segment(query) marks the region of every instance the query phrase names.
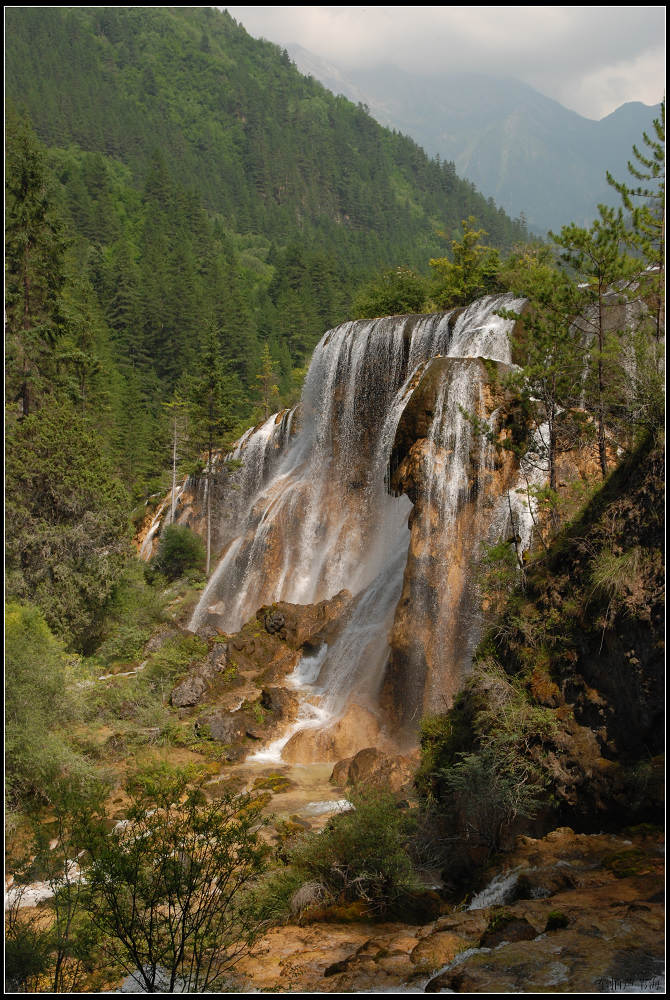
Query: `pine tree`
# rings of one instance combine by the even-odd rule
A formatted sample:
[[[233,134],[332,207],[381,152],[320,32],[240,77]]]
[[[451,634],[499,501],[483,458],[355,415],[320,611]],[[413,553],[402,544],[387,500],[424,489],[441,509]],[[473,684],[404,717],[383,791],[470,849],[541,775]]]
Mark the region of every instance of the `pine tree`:
[[[596,415],[599,461],[603,479],[607,475],[608,467],[606,427],[609,413],[616,404],[616,390],[621,378],[621,356],[620,343],[611,348],[611,340],[619,340],[623,330],[608,331],[608,295],[613,291],[620,301],[625,301],[633,280],[639,272],[639,266],[625,251],[626,233],[622,211],[599,205],[599,216],[588,230],[573,224],[563,227],[559,235],[549,234],[562,251],[561,258],[577,276],[579,316],[593,342],[591,350],[591,360],[595,383],[592,392],[592,404]]]
[[[278,386],[274,384],[275,374],[275,363],[272,359],[267,341],[264,345],[261,357],[261,371],[256,375],[256,379],[259,384],[258,389],[265,419],[267,420],[273,410],[276,403],[278,403]]]
[[[43,153],[28,122],[9,109],[7,117],[6,172],[6,245],[5,274],[6,278],[7,400],[19,402],[22,415],[27,416],[52,387],[53,367],[53,348],[61,334],[60,296],[65,280],[63,261],[66,244],[63,226],[54,209],[48,183],[48,174]]]
[[[515,293],[526,298],[527,304],[522,314],[501,310],[501,315],[517,321],[512,339],[512,352],[517,364],[507,379],[507,384],[520,394],[526,411],[530,416],[535,434],[526,444],[529,449],[542,451],[548,467],[550,492],[555,495],[557,488],[556,463],[561,447],[559,443],[559,419],[565,430],[578,430],[580,397],[588,350],[583,331],[572,322],[578,306],[578,292],[569,278],[555,267],[550,250],[541,246],[527,248],[507,265],[504,274],[505,281]],[[571,433],[563,433],[567,448],[572,446]]]
[[[234,408],[239,392],[237,380],[227,372],[222,357],[219,331],[211,323],[206,330],[196,374],[184,379],[192,441],[199,452],[206,451],[207,459],[205,468],[206,490],[206,574],[209,575],[211,562],[211,526],[212,492],[215,479],[214,464],[214,454],[217,449],[227,447],[229,434],[234,426]]]
[[[480,242],[481,238],[488,234],[484,229],[475,230],[476,221],[473,215],[461,221],[463,236],[461,240],[451,240],[453,261],[446,258],[432,258],[429,263],[436,274],[436,280],[433,297],[437,307],[445,309],[467,305],[479,296],[495,291],[498,287],[497,278],[500,262],[497,250]]]
[[[631,225],[627,233],[627,242],[633,253],[641,258],[645,265],[646,271],[642,284],[642,292],[650,302],[654,316],[654,334],[657,344],[662,340],[664,329],[665,215],[665,99],[661,105],[660,116],[653,121],[654,132],[651,137],[645,132],[642,137],[647,150],[646,156],[635,144],[633,148],[634,161],[628,161],[628,170],[632,177],[641,183],[632,186],[615,180],[611,173],[607,173],[608,183],[617,190],[621,197],[624,207],[631,215]]]

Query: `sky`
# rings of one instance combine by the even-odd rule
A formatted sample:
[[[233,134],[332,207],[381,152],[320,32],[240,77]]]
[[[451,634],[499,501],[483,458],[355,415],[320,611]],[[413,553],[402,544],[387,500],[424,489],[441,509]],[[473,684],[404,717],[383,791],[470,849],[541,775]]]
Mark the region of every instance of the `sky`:
[[[442,73],[465,71],[517,78],[587,118],[599,119],[630,100],[656,105],[663,98],[665,75],[665,7],[463,7],[443,6],[421,7],[232,7],[226,9],[250,34],[283,45],[296,43],[343,69],[389,63],[407,71],[438,77]]]

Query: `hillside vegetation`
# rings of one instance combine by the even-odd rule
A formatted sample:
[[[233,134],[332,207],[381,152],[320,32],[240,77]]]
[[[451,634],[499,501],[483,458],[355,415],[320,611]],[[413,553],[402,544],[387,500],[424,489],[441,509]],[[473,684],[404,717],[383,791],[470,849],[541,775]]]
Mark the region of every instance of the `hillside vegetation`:
[[[226,13],[210,8],[16,8],[7,11],[6,84],[9,102],[28,116],[44,151],[44,176],[52,206],[70,242],[69,270],[80,288],[73,311],[98,333],[71,345],[106,395],[107,437],[126,483],[139,495],[152,489],[170,451],[162,403],[170,401],[184,373],[201,365],[207,327],[215,328],[215,347],[231,378],[231,425],[256,419],[257,381],[267,343],[281,399],[292,402],[313,346],[327,328],[348,317],[353,292],[364,276],[393,263],[425,269],[430,256],[441,252],[464,218],[474,213],[502,250],[524,236],[524,229],[456,176],[453,165],[430,160],[414,142],[380,127],[362,108],[332,95],[314,80],[301,76],[279,47],[253,39]],[[12,150],[17,123],[11,115],[7,142]]]

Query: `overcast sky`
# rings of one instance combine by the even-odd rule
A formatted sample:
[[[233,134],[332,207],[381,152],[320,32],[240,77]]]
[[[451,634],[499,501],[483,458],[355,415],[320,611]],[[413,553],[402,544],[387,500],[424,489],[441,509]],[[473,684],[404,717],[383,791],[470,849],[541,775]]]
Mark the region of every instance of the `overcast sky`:
[[[281,44],[297,43],[342,68],[390,62],[405,70],[438,76],[443,72],[472,71],[518,78],[588,118],[601,118],[629,100],[657,104],[663,96],[665,75],[665,7],[402,7],[239,7],[226,8],[253,35]]]

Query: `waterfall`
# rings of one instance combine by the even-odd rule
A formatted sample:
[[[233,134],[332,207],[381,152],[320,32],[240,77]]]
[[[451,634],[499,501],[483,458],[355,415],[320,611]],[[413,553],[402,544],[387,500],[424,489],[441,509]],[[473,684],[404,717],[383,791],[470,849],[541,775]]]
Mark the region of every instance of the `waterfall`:
[[[432,538],[437,516],[439,532],[448,536],[456,512],[472,491],[472,453],[478,450],[476,476],[490,464],[485,439],[474,442],[473,428],[462,411],[475,409],[482,391],[479,356],[510,364],[508,333],[512,324],[496,315],[498,309],[518,310],[523,303],[509,295],[484,297],[465,309],[425,316],[410,315],[344,323],[325,334],[315,350],[297,411],[285,411],[244,434],[228,458],[239,459],[241,467],[227,478],[234,487],[217,496],[216,548],[221,557],[189,624],[194,631],[209,622],[232,634],[263,605],[281,600],[299,604],[316,603],[346,588],[355,596],[347,626],[324,655],[315,687],[322,692],[323,705],[330,714],[341,712],[350,695],[374,705],[389,655],[389,640],[408,562],[410,500],[388,490],[389,462],[399,422],[419,382],[437,358],[454,360],[440,379],[426,442],[423,496],[417,501],[418,518],[430,515]],[[445,566],[444,591],[449,594],[449,572]]]

